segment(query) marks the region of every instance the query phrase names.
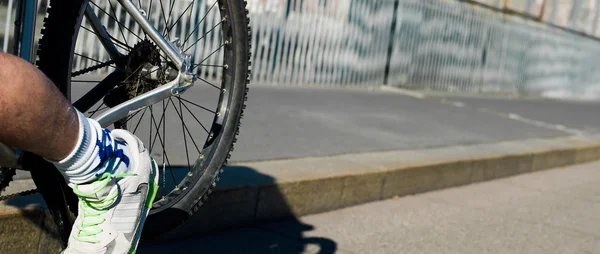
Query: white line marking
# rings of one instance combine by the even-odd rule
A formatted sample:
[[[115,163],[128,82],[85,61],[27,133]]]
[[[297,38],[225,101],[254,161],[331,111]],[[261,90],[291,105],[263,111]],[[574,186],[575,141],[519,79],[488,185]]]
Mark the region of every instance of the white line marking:
[[[400,88],[396,87],[387,86],[383,85],[380,89],[383,91],[390,92],[392,92],[408,96],[416,98],[422,99],[426,97],[424,94],[418,92]]]

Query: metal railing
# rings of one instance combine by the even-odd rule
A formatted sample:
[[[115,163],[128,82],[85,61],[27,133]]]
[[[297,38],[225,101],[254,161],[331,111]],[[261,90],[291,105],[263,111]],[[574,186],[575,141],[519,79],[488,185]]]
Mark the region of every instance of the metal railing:
[[[468,6],[457,2],[401,0],[397,15],[400,25],[396,27],[391,72],[390,84],[412,88],[451,91],[519,94],[568,98],[600,98],[600,73],[596,71],[600,66],[598,59],[600,52],[600,44],[598,40],[557,29],[536,22],[501,14],[487,9]]]
[[[586,98],[600,98],[600,90],[597,57],[600,52],[600,42],[592,37],[579,35],[538,22],[467,4],[458,1],[424,0],[250,0],[248,5],[253,33],[252,41],[253,83],[283,84],[308,84],[350,86],[379,85],[383,84],[418,89],[489,93],[522,94],[557,97]],[[103,61],[109,59],[91,33],[80,35],[75,52]],[[202,39],[194,53],[194,57],[202,59],[219,43],[219,36]],[[192,23],[210,7],[212,1],[196,0],[199,4],[194,5]],[[197,34],[203,34],[220,21],[214,11],[205,20],[205,25],[198,29]],[[192,25],[182,22],[171,33],[172,37],[184,37],[193,30]],[[74,69],[92,65],[89,59],[75,57]],[[551,22],[559,23],[560,12],[544,13]],[[161,18],[159,5],[147,17],[156,21]],[[175,10],[187,7],[190,0],[181,0],[174,3]],[[119,15],[125,24],[132,24],[131,30],[136,32],[140,29],[128,20],[126,15]],[[580,20],[573,25],[591,31],[597,26],[583,26]],[[114,23],[106,28],[114,34],[121,34]],[[6,13],[5,33],[10,25],[11,17]],[[123,35],[130,40],[137,40],[128,30]],[[4,0],[0,5],[9,8],[13,0]],[[215,75],[209,69],[199,74],[208,77]],[[10,48],[5,35],[3,50]],[[550,6],[558,6],[556,2],[547,0]],[[106,5],[109,1],[96,1],[100,5]],[[42,14],[46,2],[40,2]],[[124,12],[117,5],[116,13]],[[501,1],[487,1],[495,4]],[[215,56],[213,61],[221,60]]]

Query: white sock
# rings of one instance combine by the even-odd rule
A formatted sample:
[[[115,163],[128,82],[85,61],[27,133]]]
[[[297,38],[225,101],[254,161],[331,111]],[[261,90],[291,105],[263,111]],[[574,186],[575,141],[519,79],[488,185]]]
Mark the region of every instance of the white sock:
[[[63,175],[68,182],[77,184],[88,183],[94,180],[105,172],[116,173],[126,172],[130,162],[130,150],[124,142],[118,141],[112,138],[109,130],[101,127],[98,122],[92,119],[85,117],[81,112],[77,111],[79,120],[79,133],[76,145],[69,155],[65,158],[57,162],[51,161]]]

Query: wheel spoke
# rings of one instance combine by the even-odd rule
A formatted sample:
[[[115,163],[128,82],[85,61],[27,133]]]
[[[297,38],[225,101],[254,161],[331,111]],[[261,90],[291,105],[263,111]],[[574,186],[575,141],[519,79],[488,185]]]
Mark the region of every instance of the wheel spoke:
[[[208,129],[198,120],[198,119],[185,104],[182,103],[182,104],[186,109],[192,116],[200,125],[205,131],[208,135],[209,133]],[[178,98],[181,104],[181,99],[183,98]]]
[[[160,125],[162,124],[157,124],[152,114],[151,119],[152,123],[156,129],[156,133],[157,131],[159,141],[163,147],[163,165],[166,159],[167,166],[168,164],[170,168],[170,160],[168,159],[168,155],[164,152],[164,148],[165,144],[162,137],[160,135]],[[159,121],[160,122],[164,121],[164,112],[163,110],[163,115]],[[163,167],[163,180],[165,176],[164,171],[164,164]],[[164,185],[163,186],[163,193],[164,191]],[[165,182],[166,181],[163,181],[163,185]]]
[[[221,44],[220,46],[205,58],[199,63],[203,63],[205,61],[218,51],[226,44]]]
[[[119,30],[126,44],[128,45],[130,43],[128,43],[123,31],[123,27],[125,27],[127,29],[117,18],[116,12],[113,5],[112,6],[112,2],[109,0],[108,2],[112,13],[114,14],[113,20],[118,24]],[[90,1],[91,3],[95,5],[106,14],[110,17],[112,17],[108,13],[98,6],[92,1]],[[131,32],[130,29],[129,31]]]
[[[135,134],[145,114],[148,108],[149,107],[145,107],[143,112],[133,131],[133,134]]]
[[[198,79],[211,86],[217,89],[221,90],[223,89],[219,87],[204,79],[200,77],[198,77]]]
[[[225,65],[218,65],[202,64],[196,64],[191,67],[194,68],[201,66],[206,67],[216,67],[225,68]]]
[[[113,5],[111,4],[113,3],[109,0],[108,2],[110,6],[110,8],[114,16],[114,18],[113,18],[118,24],[120,32],[126,44],[129,45],[123,31],[123,27],[124,28],[134,35],[140,40],[141,40],[141,37],[140,37],[135,33],[128,28],[128,27],[124,25],[119,21],[118,21],[116,12]],[[106,14],[110,16],[107,12]]]
[[[71,82],[87,83],[98,83],[102,81],[94,80],[71,80]],[[110,67],[112,67],[111,65]]]
[[[156,122],[153,117],[151,119],[157,131],[158,137],[160,143],[163,148],[163,167],[162,171],[163,175],[163,186],[162,190],[163,198],[164,196],[164,189],[166,188],[165,183],[166,185],[165,174],[165,160],[170,169],[171,165],[170,160],[169,161],[168,156],[165,151],[165,144],[166,140],[162,139],[165,137],[161,137],[159,133],[160,133],[160,124],[157,125]],[[164,99],[163,102],[163,114],[160,121],[162,123],[166,121],[165,117],[166,108],[164,104]],[[163,136],[165,136],[165,129],[163,125]],[[173,177],[173,179],[175,179],[172,171],[171,169],[171,173]]]
[[[150,120],[149,127],[150,125],[149,138],[148,140],[149,144],[148,144],[150,155],[152,152],[153,145],[152,138],[152,124],[154,117],[152,104],[148,107],[150,108],[150,112],[151,116],[150,115]]]
[[[222,21],[219,22],[208,31],[201,37],[198,39],[191,45],[184,50],[184,52],[185,52],[195,45],[201,40],[207,36],[205,35],[207,35],[212,32],[215,28],[222,24]]]
[[[100,109],[104,104],[105,103],[100,103],[98,107],[93,111],[91,112],[87,112],[92,114],[88,117],[91,118],[92,118],[94,114],[100,110]]]
[[[214,114],[216,114],[216,112],[209,109],[205,107],[199,105],[195,103],[185,99],[186,98],[179,98],[182,100],[193,105],[203,109]]]
[[[140,110],[138,110],[138,111],[131,115],[126,118],[125,122],[131,121],[130,120],[142,111]]]
[[[128,81],[129,79],[130,78],[138,72],[143,66],[141,64],[137,69],[124,79],[122,80],[124,81]]]
[[[192,6],[192,9],[189,13],[188,17],[188,21],[191,22],[192,18],[193,8]],[[191,0],[194,2],[195,2],[195,0]],[[182,44],[182,48],[183,46],[185,44]]]
[[[154,138],[152,142],[152,145],[154,145],[159,135],[159,130],[162,125],[162,121],[163,121],[165,115],[163,114],[161,117],[161,119],[159,119],[159,123],[157,128],[157,132],[155,133]],[[153,119],[152,121],[154,121]]]
[[[191,35],[195,33],[199,26],[204,20],[217,3],[217,1],[215,1],[211,7],[207,11],[201,20],[197,23],[195,27],[190,34],[189,33],[182,44],[184,47],[186,43],[191,36]]]
[[[102,62],[96,59],[94,59],[90,57],[86,56],[82,54],[76,53],[73,54],[81,57],[95,62],[99,64],[105,64],[111,60],[104,62]],[[111,67],[112,67],[118,70],[119,70],[123,71],[122,70],[115,66],[111,65],[108,66]]]
[[[111,38],[112,42],[116,42],[115,46],[117,46],[122,49],[128,52],[130,51],[131,47],[115,38],[109,34],[109,38]],[[96,37],[104,40],[108,40],[100,36],[94,31],[84,26],[81,26],[83,29],[95,35],[96,35]]]
[[[186,152],[186,158],[188,165],[188,171],[190,171],[191,166],[189,158],[189,153],[187,144],[187,140],[186,131],[185,133],[186,127],[184,121],[182,106],[182,103],[180,99],[179,101],[179,112],[181,112],[180,119],[181,119],[182,127],[182,133],[184,137],[184,144]],[[193,141],[193,137],[191,136],[190,137]],[[180,97],[179,94],[178,97]]]
[[[163,119],[163,137],[164,141],[163,146],[163,156],[166,158],[168,158],[166,154],[166,140],[167,142],[166,133],[166,110],[168,106],[168,103],[165,107],[165,102],[164,100],[162,101],[163,107],[163,114],[165,114],[165,116]],[[171,174],[174,184],[177,185],[175,178],[170,162],[167,160],[168,165],[170,170],[169,170]],[[166,180],[164,175],[163,177],[164,183],[162,184],[166,185]],[[163,175],[165,170],[165,169],[163,164]]]
[[[192,137],[192,142],[200,155],[201,153],[201,152],[193,138],[193,137],[186,125],[182,121],[182,123],[184,130],[186,130],[189,136]],[[180,118],[183,118],[182,114],[180,114],[171,98],[169,98],[170,101],[173,105],[175,109],[175,110]],[[181,113],[183,113],[182,111]],[[188,162],[189,164],[189,161]]]
[[[173,0],[169,0],[169,12],[167,20],[165,24],[165,29],[162,31],[165,32],[169,26],[170,20],[171,22],[171,17],[174,4],[174,2]],[[168,37],[169,37],[168,33],[164,34]]]
[[[191,6],[192,7],[192,9],[195,2],[196,1],[192,1],[186,8],[179,16],[174,23],[170,25],[166,31],[166,34],[169,34],[174,26],[178,23],[183,16],[188,10]],[[191,15],[191,10],[190,13]]]
[[[163,0],[159,0],[160,4],[161,12],[163,19],[164,19],[165,27],[168,26],[167,19],[165,15],[165,12],[163,6],[164,5],[162,1]],[[159,29],[158,26],[156,27],[157,31]]]
[[[147,13],[149,13],[147,15],[149,16],[152,12],[151,13],[152,8],[153,0],[150,0],[149,8]]]
[[[96,13],[91,5],[87,5],[84,15],[91,25],[91,27],[96,33],[96,37],[99,38],[102,46],[107,52],[111,59],[115,60],[121,57],[122,55],[118,50],[114,43],[110,39],[109,35],[104,26],[100,24],[101,22]]]

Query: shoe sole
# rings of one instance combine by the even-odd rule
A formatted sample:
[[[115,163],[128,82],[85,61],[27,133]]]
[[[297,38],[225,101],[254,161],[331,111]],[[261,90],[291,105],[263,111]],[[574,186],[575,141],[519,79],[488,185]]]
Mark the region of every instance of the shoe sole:
[[[158,187],[158,166],[156,162],[152,158],[152,170],[151,174],[149,178],[149,187],[147,197],[140,215],[142,215],[137,226],[136,232],[132,240],[132,244],[128,254],[135,254],[143,229],[144,225],[157,193]]]

